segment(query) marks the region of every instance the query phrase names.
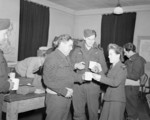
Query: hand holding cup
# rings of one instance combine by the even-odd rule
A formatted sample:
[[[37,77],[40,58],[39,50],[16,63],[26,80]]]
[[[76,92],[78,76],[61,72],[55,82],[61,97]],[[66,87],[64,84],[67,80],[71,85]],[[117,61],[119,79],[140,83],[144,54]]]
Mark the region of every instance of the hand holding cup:
[[[101,72],[102,70],[101,65],[99,63],[92,61],[91,60],[89,64],[89,68],[90,68],[92,72],[97,73]]]
[[[67,91],[67,93],[65,97],[67,98],[71,98],[73,95],[73,89],[66,87]]]
[[[78,62],[80,63],[76,63],[74,67],[75,69],[79,69],[80,70],[85,69],[85,62]]]

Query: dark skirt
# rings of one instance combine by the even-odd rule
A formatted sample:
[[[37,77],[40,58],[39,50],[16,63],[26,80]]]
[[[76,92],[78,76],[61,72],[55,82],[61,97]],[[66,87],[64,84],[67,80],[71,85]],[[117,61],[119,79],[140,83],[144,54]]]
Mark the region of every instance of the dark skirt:
[[[100,120],[123,120],[124,118],[125,104],[125,102],[112,101],[106,102],[105,100],[103,108],[101,113]]]

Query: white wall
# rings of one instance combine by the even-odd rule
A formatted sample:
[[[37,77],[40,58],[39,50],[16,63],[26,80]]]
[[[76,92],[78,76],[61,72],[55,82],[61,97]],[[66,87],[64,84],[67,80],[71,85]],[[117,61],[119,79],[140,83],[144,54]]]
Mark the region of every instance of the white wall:
[[[72,15],[68,13],[63,12],[54,8],[51,8],[50,11],[50,22],[49,35],[49,39],[48,46],[52,47],[51,46],[51,41],[55,38],[53,37],[58,36],[62,34],[71,34],[69,35],[73,36],[74,28],[74,15]]]
[[[134,43],[137,47],[138,40],[138,36],[150,36],[150,21],[149,23],[150,19],[150,10],[146,10],[148,11],[141,11],[137,12],[137,17],[135,27],[134,39]]]
[[[95,30],[97,34],[97,38],[96,39],[97,43],[100,43],[100,37],[101,37],[100,33],[101,29],[100,30],[101,26],[101,17],[103,16],[99,15],[86,15],[80,16],[81,15],[77,16],[76,16],[75,20],[74,31],[74,36],[75,38],[82,39],[83,37],[83,30],[86,29],[93,29]]]
[[[11,61],[15,61],[17,60],[18,50],[18,41],[19,33],[18,35],[19,31],[19,8],[20,10],[19,6],[20,6],[19,0],[0,0],[0,18],[7,18],[11,20],[9,21],[11,21],[13,25],[13,29],[12,31],[9,39],[13,48],[12,52],[8,54],[5,55],[7,60]]]

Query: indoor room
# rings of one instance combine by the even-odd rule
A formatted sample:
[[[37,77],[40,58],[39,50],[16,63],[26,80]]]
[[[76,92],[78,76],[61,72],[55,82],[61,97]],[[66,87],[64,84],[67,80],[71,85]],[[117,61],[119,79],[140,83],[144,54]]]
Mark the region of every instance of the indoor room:
[[[108,70],[111,70],[108,53],[108,45],[111,43],[117,44],[118,46],[123,47],[123,52],[124,52],[124,45],[127,43],[132,43],[136,48],[136,52],[146,60],[144,67],[144,77],[140,77],[137,81],[139,81],[138,85],[140,89],[139,88],[138,101],[138,118],[135,120],[150,120],[150,49],[150,0],[0,0],[0,19],[9,19],[10,21],[9,33],[8,37],[9,43],[9,48],[4,49],[3,54],[5,58],[9,68],[9,72],[15,72],[13,71],[17,63],[29,57],[43,58],[46,59],[45,55],[47,55],[46,51],[53,47],[54,40],[64,34],[69,35],[76,42],[73,42],[79,44],[86,38],[85,34],[85,30],[89,29],[91,33],[86,34],[91,34],[96,33],[94,38],[95,42],[103,53],[105,57]],[[42,90],[40,89],[41,85],[41,81],[43,73],[43,68],[40,67],[46,63],[42,61],[41,66],[38,66],[38,70],[39,74],[35,69],[34,73],[40,76],[36,76],[40,83],[35,83],[39,88],[34,88],[32,83],[33,79],[25,78],[21,76],[20,83],[19,87],[23,86],[16,96],[18,88],[7,93],[2,109],[3,113],[3,120],[35,120],[46,120],[45,95],[45,90],[42,86]],[[104,103],[103,98],[105,96],[105,92],[101,92],[99,100],[98,116],[100,120],[102,109]],[[71,116],[70,120],[73,119],[73,106],[71,106]],[[87,107],[85,111],[88,119],[90,120]],[[101,85],[106,87],[105,82]],[[134,120],[132,119],[123,119],[126,120]]]

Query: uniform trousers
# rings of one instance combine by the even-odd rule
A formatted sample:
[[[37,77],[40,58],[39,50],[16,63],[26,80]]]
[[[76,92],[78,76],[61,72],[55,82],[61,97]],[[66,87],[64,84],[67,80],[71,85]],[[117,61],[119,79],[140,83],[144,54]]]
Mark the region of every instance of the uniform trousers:
[[[102,111],[100,116],[100,120],[123,120],[124,118],[125,104],[125,102],[111,101],[107,102],[109,101],[105,101],[103,106]]]
[[[57,94],[51,94],[47,93],[46,96],[46,115],[47,113],[46,118],[46,120],[68,120],[68,115],[69,117],[70,111],[71,99],[66,98],[62,96],[58,96]]]
[[[73,100],[74,116],[74,120],[85,120],[87,119],[85,107],[87,105],[88,114],[89,120],[98,120],[98,114],[99,102],[100,90],[100,86],[98,84],[94,83],[90,82],[92,83],[85,83],[81,85],[75,84],[74,87]]]
[[[138,99],[139,91],[139,86],[127,86],[125,87],[126,97],[127,103],[126,104],[126,108],[127,116],[128,118],[137,119],[138,117],[138,101],[139,97]]]
[[[2,120],[2,109],[4,98],[4,94],[0,94],[0,120]]]

